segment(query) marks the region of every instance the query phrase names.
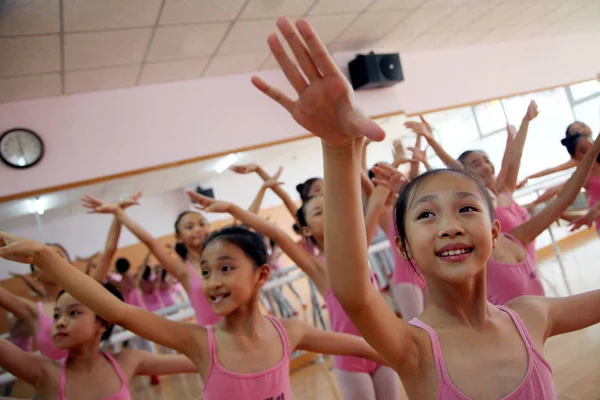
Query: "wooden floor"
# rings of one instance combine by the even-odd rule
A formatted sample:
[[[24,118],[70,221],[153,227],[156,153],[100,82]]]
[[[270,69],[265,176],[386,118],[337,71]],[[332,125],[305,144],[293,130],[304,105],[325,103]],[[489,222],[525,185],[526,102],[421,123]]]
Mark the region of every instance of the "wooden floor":
[[[546,345],[544,352],[552,367],[558,395],[560,400],[589,400],[600,399],[600,324],[585,330],[550,339]],[[564,275],[573,294],[600,288],[600,266],[596,258],[600,252],[600,239],[590,234],[587,241],[577,243],[577,247],[563,253]],[[323,359],[292,373],[292,388],[295,400],[343,400],[340,394],[328,359]],[[134,400],[174,400],[201,399],[201,381],[196,375],[161,377],[161,385],[151,386],[147,377],[137,378],[134,387]],[[551,260],[545,260],[540,263],[541,272],[545,280],[546,289],[548,296],[569,294],[558,262]],[[400,399],[407,399],[403,392]]]

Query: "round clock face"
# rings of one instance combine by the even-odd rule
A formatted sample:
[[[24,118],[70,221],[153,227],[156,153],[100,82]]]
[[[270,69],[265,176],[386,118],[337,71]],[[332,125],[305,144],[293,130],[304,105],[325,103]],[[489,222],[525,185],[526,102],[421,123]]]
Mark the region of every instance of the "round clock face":
[[[30,130],[22,128],[16,128],[3,133],[0,137],[0,159],[6,164],[11,167],[21,169],[31,167],[40,161],[43,155],[44,147],[42,140],[37,134]]]

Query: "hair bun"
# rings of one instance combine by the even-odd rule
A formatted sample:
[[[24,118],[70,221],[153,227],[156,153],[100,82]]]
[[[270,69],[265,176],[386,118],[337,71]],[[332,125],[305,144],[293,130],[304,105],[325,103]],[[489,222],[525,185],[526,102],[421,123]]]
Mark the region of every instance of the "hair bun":
[[[301,196],[303,191],[304,185],[302,182],[300,185],[299,183],[296,187],[297,192],[298,192]]]

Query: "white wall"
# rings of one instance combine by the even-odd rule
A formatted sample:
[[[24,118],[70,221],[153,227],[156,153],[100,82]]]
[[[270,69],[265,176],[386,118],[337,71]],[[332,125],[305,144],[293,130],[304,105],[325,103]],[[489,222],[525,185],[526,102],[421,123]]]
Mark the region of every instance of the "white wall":
[[[252,87],[248,74],[75,95],[5,104],[0,105],[0,131],[18,126],[26,126],[40,133],[48,147],[44,161],[30,170],[16,171],[0,165],[0,197],[8,195],[132,170],[297,136],[304,132],[285,112]],[[523,41],[402,54],[402,60],[406,81],[391,88],[356,93],[358,103],[370,116],[399,111],[416,112],[508,95],[593,78],[600,64],[600,54],[597,50],[600,35],[589,34],[541,38]],[[260,72],[269,82],[289,88],[278,71]],[[354,54],[336,54],[339,65],[344,65]]]

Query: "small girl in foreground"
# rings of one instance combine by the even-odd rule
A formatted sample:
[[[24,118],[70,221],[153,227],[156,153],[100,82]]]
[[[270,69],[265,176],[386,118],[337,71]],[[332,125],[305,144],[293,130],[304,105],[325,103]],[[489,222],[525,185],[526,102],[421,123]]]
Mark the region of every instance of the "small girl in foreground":
[[[201,260],[203,292],[213,309],[224,320],[214,325],[205,327],[194,324],[172,321],[145,310],[121,302],[94,280],[66,263],[41,243],[0,233],[0,257],[19,262],[34,262],[42,268],[79,301],[111,324],[117,324],[146,339],[183,353],[194,363],[204,382],[203,395],[204,400],[241,399],[292,399],[289,376],[289,364],[292,351],[304,350],[316,353],[350,355],[381,361],[373,349],[362,339],[357,336],[325,332],[298,320],[280,320],[262,315],[259,308],[260,289],[269,279],[266,250],[261,236],[242,227],[229,227],[212,233],[205,241]]]
[[[101,399],[120,400],[131,399],[130,385],[135,375],[145,375],[195,373],[196,369],[192,362],[183,355],[158,356],[146,352],[134,350],[125,350],[113,355],[101,352],[99,348],[100,342],[109,338],[113,325],[100,318],[65,291],[61,291],[57,298],[54,310],[53,339],[55,346],[66,351],[69,355],[58,363],[37,354],[26,352],[4,339],[0,339],[0,366],[10,373],[34,386],[42,399],[75,400]],[[117,301],[121,301],[120,293],[111,285],[107,283],[105,292]],[[73,266],[65,265],[71,270],[76,270]]]
[[[395,242],[406,258],[413,258],[420,267],[428,286],[428,303],[423,313],[409,323],[397,318],[377,291],[369,282],[369,269],[360,191],[360,155],[363,139],[382,140],[385,135],[379,126],[356,109],[348,82],[308,23],[299,19],[296,26],[306,46],[286,18],[278,22],[300,64],[303,75],[282,49],[276,35],[269,36],[272,51],[286,76],[300,97],[294,101],[256,76],[252,78],[254,85],[289,111],[296,121],[323,141],[325,188],[325,233],[327,266],[333,291],[346,312],[363,336],[399,374],[410,399],[484,399],[537,400],[556,399],[551,369],[540,353],[545,342],[551,336],[578,330],[599,322],[600,290],[565,298],[521,297],[503,306],[494,306],[486,300],[486,267],[493,248],[497,246],[501,229],[493,216],[492,204],[486,189],[464,172],[445,170],[428,172],[408,183],[398,197],[395,211],[399,237]]]

